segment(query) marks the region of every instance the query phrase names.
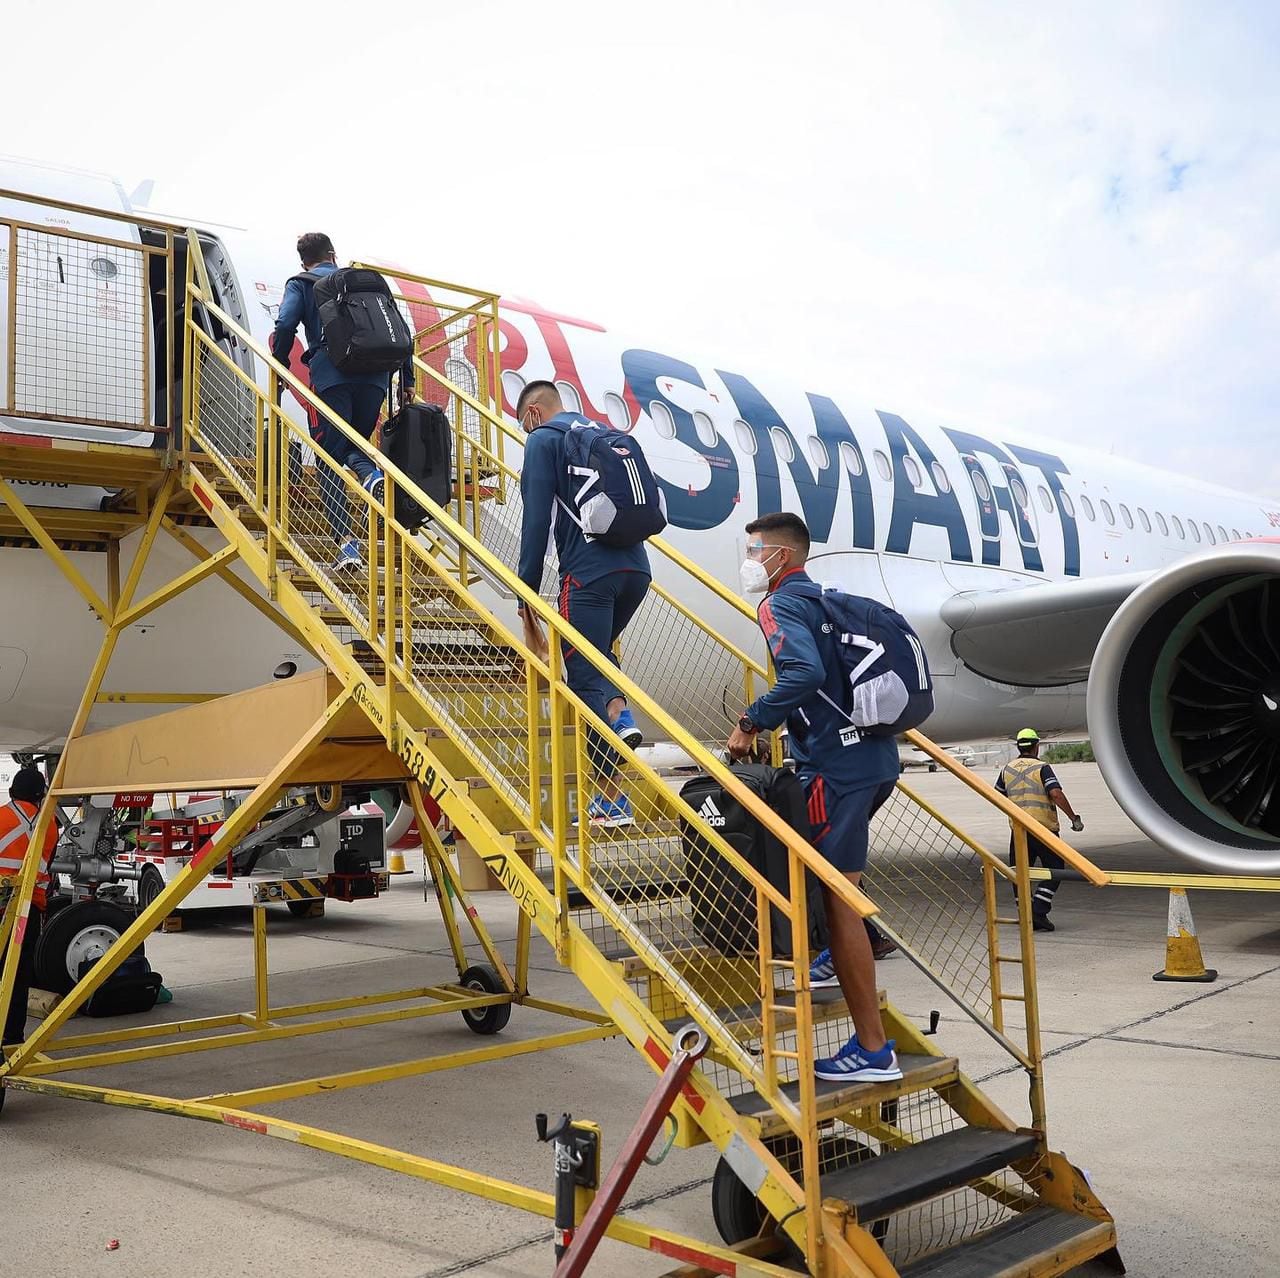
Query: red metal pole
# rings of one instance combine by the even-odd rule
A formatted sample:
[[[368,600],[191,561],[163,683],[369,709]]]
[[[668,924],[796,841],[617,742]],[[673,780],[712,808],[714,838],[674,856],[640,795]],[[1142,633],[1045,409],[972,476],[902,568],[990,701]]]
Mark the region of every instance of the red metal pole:
[[[553,1278],[579,1278],[586,1268],[652,1143],[694,1066],[707,1050],[709,1045],[706,1033],[694,1024],[678,1030],[673,1043],[673,1053],[661,1077],[587,1211],[568,1250],[555,1269]]]

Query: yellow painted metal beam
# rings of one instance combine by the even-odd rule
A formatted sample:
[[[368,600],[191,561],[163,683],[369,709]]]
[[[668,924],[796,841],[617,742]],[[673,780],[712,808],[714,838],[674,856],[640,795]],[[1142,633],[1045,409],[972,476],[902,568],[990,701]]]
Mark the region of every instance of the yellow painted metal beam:
[[[1189,890],[1243,891],[1252,892],[1280,892],[1280,876],[1219,875],[1175,872],[1156,872],[1107,870],[1111,885],[1120,887],[1181,888]],[[1034,881],[1050,880],[1053,876],[1051,871],[1037,867],[1030,869],[1030,878]]]
[[[122,627],[132,625],[145,616],[235,561],[239,555],[234,546],[226,546],[172,580],[139,602],[116,616],[113,623]]]
[[[49,534],[33,511],[19,498],[7,479],[0,478],[0,497],[46,554],[51,558],[64,577],[84,600],[105,625],[110,620],[111,610],[107,604]]]
[[[198,704],[217,699],[228,694],[220,693],[171,692],[99,692],[94,701],[99,704],[179,705],[184,704]]]
[[[581,1044],[616,1036],[620,1032],[611,1025],[577,1029],[530,1039],[498,1041],[489,1046],[463,1051],[456,1051],[416,1060],[328,1075],[275,1086],[212,1095],[196,1098],[203,1102],[248,1108],[277,1103],[303,1096],[371,1085]]]
[[[23,1090],[215,1123],[242,1132],[280,1139],[407,1175],[552,1219],[554,1213],[554,1195],[456,1166],[267,1115],[205,1103],[56,1080],[19,1077],[7,1081],[16,1090]],[[725,1272],[743,1274],[756,1273],[773,1278],[794,1278],[794,1271],[757,1259],[747,1260],[728,1249],[646,1225],[627,1216],[616,1215],[609,1225],[605,1235],[648,1251],[680,1259],[701,1258],[720,1262]]]

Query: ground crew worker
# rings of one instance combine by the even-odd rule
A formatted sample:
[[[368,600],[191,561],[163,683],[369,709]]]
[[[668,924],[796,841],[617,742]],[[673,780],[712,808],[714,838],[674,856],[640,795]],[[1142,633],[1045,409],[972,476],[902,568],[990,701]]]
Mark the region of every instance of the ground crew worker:
[[[34,968],[34,956],[42,925],[50,881],[48,865],[58,838],[56,822],[51,821],[45,836],[44,852],[22,941],[15,983],[3,1031],[2,1047],[16,1046],[25,1041],[28,996]],[[0,875],[20,874],[46,788],[43,776],[34,766],[20,768],[14,775],[9,786],[9,802],[0,808]],[[12,879],[12,887],[16,892],[18,880]]]
[[[387,372],[345,373],[336,368],[325,347],[319,312],[314,296],[314,281],[296,276],[287,281],[270,341],[271,354],[287,368],[299,323],[303,326],[308,345],[303,358],[313,392],[365,439],[371,439],[390,383]],[[340,551],[333,570],[342,571],[359,567],[364,562],[353,536],[343,480],[323,456],[316,456],[322,494],[332,533]],[[351,468],[376,501],[382,498],[383,472],[344,435],[321,418],[312,420],[311,429],[318,445],[341,467]],[[333,241],[324,233],[312,232],[300,235],[296,246],[304,272],[325,276],[338,269]],[[401,406],[414,398],[414,374],[411,356],[401,371],[398,395]]]
[[[758,609],[758,620],[771,651],[777,675],[775,686],[746,708],[727,744],[734,758],[753,752],[757,733],[788,724],[792,755],[808,796],[812,845],[856,887],[867,864],[870,820],[894,792],[900,766],[894,737],[849,733],[849,721],[838,708],[845,701],[845,676],[821,599],[823,588],[804,571],[811,540],[805,522],[793,513],[769,513],[748,524],[747,560],[742,566],[742,586],[747,595],[767,594]],[[815,959],[810,970],[811,984],[840,985],[856,1033],[834,1057],[815,1061],[817,1077],[840,1081],[896,1079],[902,1077],[894,1042],[886,1040],[880,1013],[871,940],[860,916],[824,888],[832,945]]]
[[[1024,728],[1018,732],[1016,739],[1019,757],[1004,766],[994,788],[1055,834],[1059,833],[1057,809],[1061,809],[1071,821],[1072,830],[1083,831],[1083,820],[1073,810],[1051,766],[1039,760],[1040,738],[1033,728]],[[1035,931],[1054,932],[1055,926],[1048,916],[1060,881],[1052,879],[1037,882],[1032,894],[1033,927]],[[1049,870],[1063,869],[1064,860],[1028,831],[1027,838],[1029,865],[1039,864]],[[1011,832],[1009,863],[1014,864],[1014,840]]]
[[[596,649],[618,664],[613,647],[643,602],[652,577],[644,543],[622,547],[589,540],[569,512],[573,498],[564,453],[563,436],[577,424],[596,424],[580,414],[566,412],[558,389],[550,381],[538,380],[523,386],[517,404],[517,416],[527,435],[520,479],[523,509],[518,576],[536,594],[540,590],[549,529],[553,531],[560,577],[559,613],[582,633]],[[624,698],[611,681],[578,651],[565,647],[565,681],[600,718],[609,723],[626,744],[634,749],[644,739]],[[632,825],[634,818],[628,797],[621,795],[617,778],[617,756],[589,733],[588,743],[599,790],[587,809],[591,825],[613,827]],[[537,617],[520,606],[526,645],[545,659],[548,645]]]

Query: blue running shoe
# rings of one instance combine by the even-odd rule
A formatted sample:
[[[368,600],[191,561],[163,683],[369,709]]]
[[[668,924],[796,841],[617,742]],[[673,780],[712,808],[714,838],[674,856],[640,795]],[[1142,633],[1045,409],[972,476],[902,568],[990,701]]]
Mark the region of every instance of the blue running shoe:
[[[384,499],[385,485],[384,473],[380,469],[376,469],[362,481],[362,486],[377,503],[381,503]]]
[[[868,1053],[859,1043],[855,1034],[833,1058],[815,1060],[815,1075],[821,1079],[840,1082],[861,1082],[888,1081],[903,1078],[895,1050],[895,1042],[891,1039],[882,1050]]]
[[[614,730],[625,745],[634,750],[640,746],[643,741],[643,734],[636,724],[629,708],[625,706],[613,725]]]
[[[362,567],[363,561],[359,549],[354,540],[348,540],[340,549],[338,556],[333,566],[333,571],[341,572]]]
[[[828,988],[835,987],[839,985],[830,949],[824,949],[813,961],[810,968],[810,984],[812,989]]]
[[[590,802],[587,812],[588,820],[592,828],[616,828],[634,825],[634,815],[629,799],[623,796],[611,802],[598,796]],[[579,823],[575,818],[574,825]]]

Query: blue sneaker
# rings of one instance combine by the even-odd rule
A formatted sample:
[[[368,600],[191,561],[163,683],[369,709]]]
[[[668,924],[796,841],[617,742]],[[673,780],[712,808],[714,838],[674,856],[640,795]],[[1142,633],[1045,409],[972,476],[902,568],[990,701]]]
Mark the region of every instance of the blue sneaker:
[[[381,503],[384,499],[385,485],[385,480],[383,472],[376,468],[371,474],[362,481],[362,486],[377,503]]]
[[[349,540],[340,547],[338,556],[333,566],[333,571],[340,572],[363,567],[363,560],[355,540]]]
[[[599,797],[594,798],[588,806],[587,814],[590,825],[596,828],[616,828],[634,825],[634,815],[629,799],[621,795],[617,800],[611,802]]]
[[[888,1041],[884,1048],[876,1052],[867,1052],[859,1043],[855,1034],[833,1058],[815,1060],[815,1075],[821,1079],[840,1082],[858,1082],[889,1081],[903,1078],[893,1040]]]
[[[643,741],[643,734],[636,724],[629,708],[625,706],[613,725],[614,730],[625,745],[634,750],[640,746]]]
[[[810,968],[810,986],[814,989],[835,987],[839,985],[830,949],[824,949],[813,961]]]

